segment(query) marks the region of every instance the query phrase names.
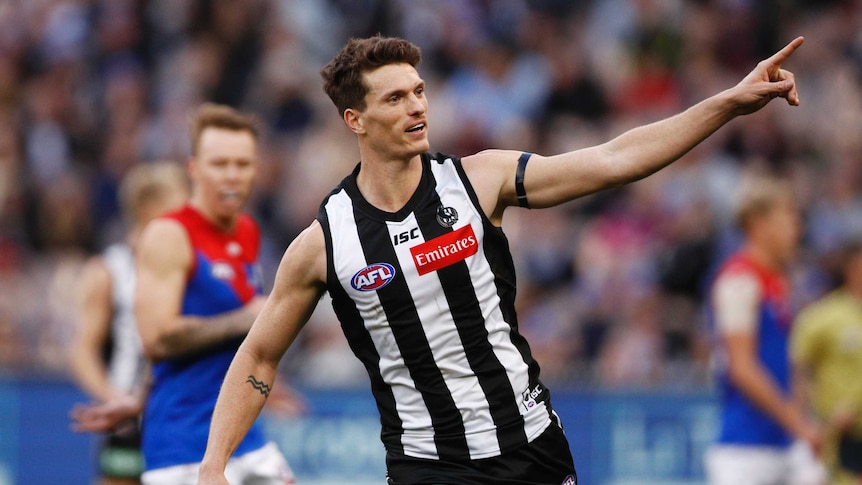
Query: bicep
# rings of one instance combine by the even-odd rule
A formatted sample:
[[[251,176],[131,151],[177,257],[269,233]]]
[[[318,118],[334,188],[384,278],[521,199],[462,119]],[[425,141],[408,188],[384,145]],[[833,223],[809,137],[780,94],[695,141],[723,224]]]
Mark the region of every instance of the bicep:
[[[157,221],[148,225],[140,240],[136,262],[135,315],[142,341],[145,347],[157,339],[159,335],[180,314],[182,297],[185,289],[187,273],[191,263],[191,253],[190,244],[183,230],[175,224],[165,221]]]
[[[558,205],[623,183],[623,178],[618,174],[612,158],[603,145],[599,145],[548,157],[534,155],[526,167],[524,178],[525,191],[531,208],[544,208]]]
[[[523,186],[529,208],[543,208],[555,206],[615,185],[616,177],[610,157],[603,146],[596,146],[549,157],[533,154],[529,157],[524,168]],[[506,207],[519,205],[516,183],[519,161],[523,152],[504,150],[488,150],[463,159],[463,165],[485,212],[493,220],[498,221]]]
[[[750,367],[751,363],[756,361],[756,345],[755,336],[750,332],[736,332],[734,333],[726,334],[722,337],[727,354],[730,368],[732,369],[742,369]]]

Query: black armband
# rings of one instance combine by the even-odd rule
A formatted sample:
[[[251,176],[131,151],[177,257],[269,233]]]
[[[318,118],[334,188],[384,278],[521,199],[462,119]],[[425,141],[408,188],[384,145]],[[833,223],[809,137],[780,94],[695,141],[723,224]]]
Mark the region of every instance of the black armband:
[[[515,186],[518,203],[520,207],[529,208],[526,192],[524,186],[524,177],[526,165],[533,153],[525,152],[519,157],[515,180]]]

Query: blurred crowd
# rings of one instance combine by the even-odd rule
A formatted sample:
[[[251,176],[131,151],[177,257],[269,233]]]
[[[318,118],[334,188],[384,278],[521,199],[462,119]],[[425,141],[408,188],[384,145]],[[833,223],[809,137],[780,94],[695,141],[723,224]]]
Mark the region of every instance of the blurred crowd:
[[[805,240],[792,274],[797,306],[812,301],[832,286],[836,247],[862,232],[862,0],[124,0],[0,0],[0,321],[0,372],[62,373],[74,320],[76,282],[84,259],[123,235],[117,197],[117,185],[132,165],[167,159],[182,163],[188,155],[187,114],[206,99],[257,113],[264,125],[262,168],[250,209],[265,233],[263,263],[269,280],[285,247],[316,215],[319,202],[359,160],[354,139],[321,89],[318,71],[349,37],[380,33],[405,37],[424,49],[420,73],[428,83],[430,137],[433,150],[463,156],[485,148],[510,148],[550,154],[600,143],[632,127],[669,116],[739,81],[758,62],[799,34],[807,41],[785,67],[796,73],[802,105],[795,109],[777,101],[753,116],[735,120],[667,170],[634,184],[543,211],[510,210],[504,222],[518,269],[520,325],[542,367],[545,382],[559,386],[647,387],[708,385],[710,336],[703,309],[704,287],[719,261],[737,245],[733,217],[734,192],[750,173],[772,172],[792,179],[805,215]],[[364,373],[349,351],[328,303],[324,301],[283,361],[284,371],[298,382],[316,386],[365,386]]]

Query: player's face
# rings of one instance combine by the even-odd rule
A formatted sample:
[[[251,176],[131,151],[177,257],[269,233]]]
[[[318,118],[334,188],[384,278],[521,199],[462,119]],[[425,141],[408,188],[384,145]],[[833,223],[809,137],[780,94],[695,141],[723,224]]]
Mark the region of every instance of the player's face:
[[[780,199],[764,217],[765,230],[769,237],[772,251],[783,264],[789,264],[794,256],[802,233],[802,227],[800,215],[798,209],[791,199]]]
[[[425,96],[425,84],[414,67],[406,63],[386,65],[363,74],[365,82],[370,89],[366,96],[366,109],[357,115],[357,121],[364,136],[365,144],[375,152],[389,158],[408,159],[429,150],[427,115],[428,100]]]
[[[239,213],[250,194],[257,169],[257,153],[256,140],[250,132],[243,130],[232,130],[211,127],[205,129],[200,136],[197,149],[197,154],[190,162],[190,174],[193,185],[193,203],[207,215],[218,220],[231,219]]]

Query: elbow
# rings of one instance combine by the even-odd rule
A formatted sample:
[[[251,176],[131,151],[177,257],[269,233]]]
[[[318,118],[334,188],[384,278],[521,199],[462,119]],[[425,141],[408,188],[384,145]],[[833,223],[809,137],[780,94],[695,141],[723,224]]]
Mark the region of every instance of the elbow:
[[[623,154],[619,153],[609,144],[605,144],[600,147],[600,157],[601,171],[605,184],[603,189],[616,188],[641,179],[649,175],[637,170],[637,166],[627,162],[626,158]]]
[[[170,346],[171,336],[165,333],[158,333],[160,334],[148,335],[141,334],[142,352],[148,361],[155,362],[174,357],[170,351],[171,345]]]
[[[146,359],[152,362],[163,360],[167,357],[165,350],[165,346],[161,344],[157,341],[152,341],[148,342],[142,342],[142,350],[144,355]]]
[[[743,358],[738,357],[730,359],[728,369],[728,377],[731,383],[738,388],[745,388],[750,381],[750,377],[755,370],[760,364],[753,359]]]
[[[613,141],[600,146],[600,161],[606,184],[606,188],[616,188],[645,178],[654,173],[661,167],[659,166],[654,166],[642,159],[638,159],[637,154],[619,147],[615,147]]]

